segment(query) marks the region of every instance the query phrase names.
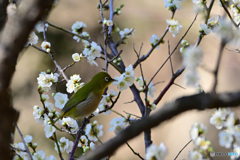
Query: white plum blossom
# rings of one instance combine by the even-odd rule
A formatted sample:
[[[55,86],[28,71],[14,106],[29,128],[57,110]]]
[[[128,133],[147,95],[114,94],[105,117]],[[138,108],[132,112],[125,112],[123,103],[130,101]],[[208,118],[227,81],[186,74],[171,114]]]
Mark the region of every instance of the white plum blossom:
[[[84,83],[80,83],[79,81],[81,80],[80,76],[76,74],[74,74],[74,75],[70,77],[70,81],[69,79],[66,85],[68,94],[69,93],[76,92],[82,87],[83,87]]]
[[[31,32],[29,36],[27,44],[31,45],[36,44],[37,44],[39,39],[37,35],[36,36],[35,32]]]
[[[240,146],[236,145],[235,144],[233,149],[234,155],[231,156],[231,159],[234,160],[235,160],[240,157]]]
[[[50,156],[45,158],[45,160],[57,160],[57,158],[55,156],[51,155]]]
[[[80,36],[87,37],[88,39],[89,35],[86,31],[84,34],[83,30],[88,27],[87,26],[86,24],[82,22],[77,21],[72,25],[71,29],[72,27],[72,33],[76,34]],[[78,43],[80,40],[81,39],[77,36],[73,36],[73,39],[77,41]]]
[[[85,133],[90,141],[96,142],[98,139],[99,138],[103,136],[103,130],[102,132],[103,125],[98,125],[98,123],[99,122],[95,121],[92,123],[87,124],[85,131]]]
[[[55,127],[51,126],[53,125],[46,124],[44,128],[45,134],[47,138],[50,138],[56,130]]]
[[[64,137],[61,137],[58,143],[60,147],[60,151],[63,152],[70,153],[72,149],[74,143],[73,142],[69,140]],[[58,152],[57,146],[55,142],[55,150]]]
[[[230,112],[231,112],[230,109],[220,108],[215,111],[210,119],[210,124],[214,125],[217,129],[222,129],[224,127],[226,119]]]
[[[179,34],[180,30],[182,27],[183,26],[179,24],[177,20],[171,19],[167,19],[166,21],[169,26],[169,31],[173,36],[174,37],[175,37]]]
[[[101,103],[98,105],[99,112],[106,110],[109,106],[107,104],[99,102]],[[112,113],[110,109],[104,112],[103,113],[104,115],[111,114]]]
[[[44,28],[46,32],[47,30],[48,24],[46,23],[44,23],[45,27],[43,27],[43,23],[44,22],[40,21],[35,25],[35,28],[38,32],[39,33],[44,31]]]
[[[24,139],[27,144],[32,142],[32,138],[33,139],[31,135],[26,135]]]
[[[187,47],[183,53],[183,64],[187,67],[192,68],[196,68],[200,63],[202,59],[203,53],[201,49],[201,48],[193,46],[188,46],[190,47]]]
[[[197,71],[196,70],[192,70],[188,69],[184,72],[184,77],[186,85],[189,86],[196,87],[198,84],[198,82],[200,78]]]
[[[83,55],[87,58],[88,62],[92,65],[93,64],[97,66],[98,66],[97,61],[96,63],[95,59],[101,57],[101,53],[102,49],[101,48],[96,42],[92,42],[89,46],[85,46],[84,50],[83,51]]]
[[[74,62],[78,62],[82,60],[84,56],[83,56],[82,52],[81,54],[77,53],[73,53],[75,54],[72,54],[72,58]]]
[[[153,99],[154,95],[155,89],[153,82],[150,82],[149,86],[148,87],[148,95],[150,95]]]
[[[110,123],[110,127],[112,127],[108,130],[110,131],[114,131],[115,134],[117,134],[126,127],[127,123],[126,119],[123,117],[119,117],[121,118],[113,118]]]
[[[141,87],[145,86],[144,85],[144,83],[145,79],[144,81],[142,76],[138,77],[140,78],[136,78],[137,84]]]
[[[202,0],[192,0],[192,1],[194,5],[194,11],[198,13],[203,12],[205,9],[203,3],[204,5],[204,1]]]
[[[33,115],[36,121],[39,122],[43,122],[43,117],[44,113],[43,108],[40,107],[36,105],[33,107]]]
[[[199,148],[203,150],[207,150],[210,146],[211,142],[210,144],[210,141],[206,140],[206,138],[202,136],[197,137],[194,141],[194,144],[199,147]]]
[[[133,66],[130,64],[129,66],[125,68],[125,74],[128,76],[134,77],[135,71],[134,73]]]
[[[66,125],[68,126],[69,129],[70,127],[71,133],[77,133],[78,128],[78,124],[77,121],[70,117],[66,117],[68,118],[63,118],[62,120],[62,124],[63,126]]]
[[[89,145],[88,144],[88,140],[86,136],[84,135],[83,134],[80,138],[81,141],[80,142],[78,145],[78,147],[81,147]]]
[[[150,37],[150,42],[152,46],[156,45],[157,43],[160,39],[156,34],[153,34],[151,38]],[[159,44],[158,47],[156,48],[159,48]]]
[[[194,123],[192,126],[191,131],[190,129],[190,134],[191,140],[195,141],[198,137],[206,133],[207,129],[206,128],[203,124],[199,123]]]
[[[207,36],[207,34],[210,34],[211,30],[212,29],[208,27],[207,24],[200,24],[201,28]]]
[[[232,112],[228,113],[228,114],[225,121],[224,126],[228,128],[230,128],[234,127],[236,120],[235,113],[233,112]]]
[[[117,94],[112,88],[109,93],[106,94],[108,95],[102,95],[102,98],[100,102],[98,107],[100,112],[101,111],[102,111],[108,108],[108,106],[109,108],[108,103],[111,102],[111,98],[117,96]],[[111,114],[111,110],[107,110],[107,111],[102,114]]]
[[[113,21],[112,20],[108,20],[104,18],[103,24],[109,27],[112,26],[113,26]]]
[[[230,6],[232,13],[233,11],[233,16],[236,23],[239,24],[240,22],[240,17],[239,10],[240,4],[238,0],[233,0],[232,2],[234,3],[231,5]]]
[[[51,43],[46,41],[43,41],[41,45],[41,47],[44,51],[49,52],[50,52]]]
[[[213,31],[223,39],[226,41],[231,41],[236,38],[237,35],[236,32],[237,31],[239,30],[234,31],[233,28],[232,23],[231,21],[224,18],[221,18],[219,15],[218,17],[218,25],[215,26],[217,27],[214,27]]]
[[[49,99],[49,96],[46,94],[41,94],[41,97],[43,101],[45,101]]]
[[[122,38],[126,37],[127,39],[131,34],[133,38],[134,36],[134,32],[133,34],[134,30],[133,28],[129,29],[130,28],[125,28],[125,29],[119,32],[119,33],[121,37]],[[131,33],[130,34],[130,32],[131,32]]]
[[[63,93],[58,92],[54,95],[55,105],[56,107],[60,109],[64,109],[63,108],[67,102],[68,100],[68,95],[67,94],[63,94]]]
[[[56,73],[52,74],[54,73],[46,74],[45,72],[41,72],[39,75],[38,79],[37,77],[38,82],[38,86],[42,88],[43,90],[48,92],[50,89],[53,83],[58,81],[59,74]]]
[[[147,160],[164,160],[167,154],[167,149],[165,145],[163,144],[165,143],[162,143],[158,146],[157,146],[154,144],[152,144],[147,148],[145,157],[146,159]]]
[[[91,150],[94,150],[95,148],[95,143],[92,142],[91,141],[89,146]]]
[[[173,8],[175,9],[175,8],[180,10],[182,7],[181,6],[181,2],[182,4],[183,0],[164,0],[165,6],[164,4],[165,8],[166,8],[170,10]]]
[[[183,57],[183,63],[186,67],[186,70],[184,74],[186,82],[186,84],[189,86],[196,86],[199,79],[198,72],[197,73],[197,68],[199,65],[202,59],[202,54],[203,56],[202,50],[198,47],[192,46],[190,46],[185,49],[184,48]]]
[[[125,68],[125,72],[119,77],[117,76],[113,79],[117,80],[112,83],[116,85],[117,85],[118,90],[121,91],[125,90],[126,89],[133,84],[135,79],[134,74],[135,74],[133,69],[132,65],[129,65],[129,66]]]
[[[202,154],[198,151],[196,149],[195,151],[191,151],[189,152],[189,156],[190,160],[202,160],[203,158]]]
[[[117,87],[120,92],[127,89],[129,86],[128,86],[126,81],[124,81],[124,77],[122,75],[119,77],[117,76],[113,78],[117,81],[114,81],[113,84],[117,86]]]
[[[45,100],[44,104],[46,108],[47,108],[49,112],[54,112],[55,110],[55,109],[53,104],[46,101]]]
[[[33,157],[32,155],[33,160],[41,160],[45,159],[46,153],[42,150],[41,150],[37,151],[37,152],[33,154]]]
[[[17,143],[15,143],[12,145],[14,148],[21,149],[19,150],[15,150],[16,154],[23,158],[23,157],[27,156],[27,153],[25,152],[20,151],[23,150],[25,150],[25,147],[23,143],[21,142]]]
[[[86,24],[82,22],[77,21],[72,25],[71,29],[72,27],[72,32],[76,34],[80,34],[84,31],[82,30],[88,27],[87,26]]]
[[[230,132],[223,130],[225,131],[220,131],[218,137],[219,135],[219,142],[220,146],[222,146],[226,148],[230,148],[232,145],[234,138],[233,140],[233,136]]]

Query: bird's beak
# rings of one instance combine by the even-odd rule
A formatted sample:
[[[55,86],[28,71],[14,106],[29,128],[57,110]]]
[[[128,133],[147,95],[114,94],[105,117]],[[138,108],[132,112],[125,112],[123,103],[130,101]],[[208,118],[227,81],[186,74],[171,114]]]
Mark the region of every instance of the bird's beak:
[[[111,79],[111,81],[118,81],[115,79]]]

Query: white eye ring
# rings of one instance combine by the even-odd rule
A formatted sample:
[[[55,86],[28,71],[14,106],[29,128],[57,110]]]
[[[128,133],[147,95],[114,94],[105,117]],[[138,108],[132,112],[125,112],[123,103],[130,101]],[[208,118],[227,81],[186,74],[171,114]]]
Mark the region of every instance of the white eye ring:
[[[109,78],[107,77],[105,77],[105,81],[109,81]]]

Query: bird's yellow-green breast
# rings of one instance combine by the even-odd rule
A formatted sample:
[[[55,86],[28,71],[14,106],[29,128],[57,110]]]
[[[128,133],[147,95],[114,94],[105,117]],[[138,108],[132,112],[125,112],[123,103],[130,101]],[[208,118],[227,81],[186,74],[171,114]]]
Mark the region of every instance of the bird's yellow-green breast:
[[[75,119],[87,116],[88,115],[95,111],[98,106],[99,102],[101,101],[102,95],[105,89],[106,88],[114,81],[108,73],[104,72],[98,72],[91,80],[91,81],[86,84],[81,88],[74,94],[72,96],[67,102],[62,110],[62,114],[61,114],[60,118],[67,116],[69,116],[75,118]]]

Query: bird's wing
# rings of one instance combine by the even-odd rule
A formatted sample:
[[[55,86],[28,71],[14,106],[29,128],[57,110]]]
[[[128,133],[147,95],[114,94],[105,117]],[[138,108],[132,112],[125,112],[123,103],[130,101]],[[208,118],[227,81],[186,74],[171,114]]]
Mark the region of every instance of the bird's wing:
[[[86,99],[87,99],[88,96],[90,92],[87,90],[83,88],[84,87],[86,86],[83,86],[83,87],[78,90],[75,94],[73,94],[69,100],[67,102],[62,110],[62,115],[64,115],[75,106],[80,103]]]

